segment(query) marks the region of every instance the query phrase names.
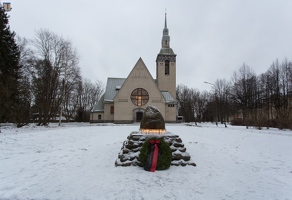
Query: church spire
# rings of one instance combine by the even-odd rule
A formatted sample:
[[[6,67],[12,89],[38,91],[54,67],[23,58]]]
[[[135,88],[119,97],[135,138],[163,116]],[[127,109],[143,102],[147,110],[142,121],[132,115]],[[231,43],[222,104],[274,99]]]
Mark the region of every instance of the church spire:
[[[165,25],[164,29],[167,29],[167,21],[166,12],[165,14]]]
[[[167,17],[165,12],[165,25],[163,31],[162,44],[162,48],[168,48],[170,47],[169,42],[170,44],[170,40],[169,31],[167,27]]]
[[[162,91],[166,91],[171,95],[173,99],[176,99],[176,55],[170,47],[170,40],[169,31],[167,27],[167,15],[165,11],[165,17],[163,33],[162,40],[162,46],[158,55],[157,54],[156,63],[156,75],[157,85],[161,92]],[[169,109],[170,105],[166,108]]]

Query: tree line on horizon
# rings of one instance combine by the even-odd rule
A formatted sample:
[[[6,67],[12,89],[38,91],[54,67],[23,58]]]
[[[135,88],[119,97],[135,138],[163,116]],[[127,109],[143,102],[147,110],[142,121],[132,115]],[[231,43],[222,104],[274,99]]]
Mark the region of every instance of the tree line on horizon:
[[[220,122],[218,123],[230,122],[235,125],[239,125],[254,126],[260,128],[265,127],[292,128],[292,62],[285,59],[281,62],[275,60],[270,66],[266,72],[259,75],[256,75],[252,68],[244,63],[239,70],[234,72],[230,80],[223,79],[219,79],[212,83],[212,91],[209,92],[205,91],[201,92],[197,89],[189,88],[184,85],[177,85],[177,98],[179,105],[179,115],[184,116],[186,122],[207,121]]]
[[[0,122],[8,122],[15,123],[20,127],[30,122],[35,122],[39,125],[47,125],[50,121],[55,120],[62,116],[68,121],[89,121],[90,112],[93,106],[99,99],[104,91],[103,84],[99,81],[94,82],[82,77],[78,63],[78,54],[71,41],[67,40],[60,36],[46,29],[37,30],[33,39],[29,39],[17,37],[15,33],[10,30],[8,17],[2,6],[0,6],[0,103]]]
[[[71,41],[65,39],[49,30],[43,29],[37,31],[33,39],[19,38],[10,30],[7,14],[0,5],[0,122],[14,122],[19,127],[31,122],[35,122],[39,125],[46,125],[52,120],[57,120],[61,115],[68,121],[89,121],[90,111],[100,98],[104,91],[103,84],[99,81],[93,82],[81,76],[80,69],[78,65],[78,54]],[[210,121],[222,123],[227,122],[234,124],[250,126],[267,127],[292,128],[292,62],[286,59],[281,62],[275,60],[264,74],[256,75],[249,65],[243,64],[238,71],[234,72],[230,80],[219,79],[212,83],[213,90],[209,91],[202,91],[183,85],[177,85],[178,114],[187,122],[201,122]]]

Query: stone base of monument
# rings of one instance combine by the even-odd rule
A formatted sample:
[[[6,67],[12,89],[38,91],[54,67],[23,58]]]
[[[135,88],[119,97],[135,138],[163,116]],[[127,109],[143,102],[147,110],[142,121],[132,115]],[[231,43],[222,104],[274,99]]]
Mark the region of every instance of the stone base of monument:
[[[124,142],[115,164],[115,166],[139,166],[140,163],[138,159],[141,147],[148,138],[155,137],[163,138],[165,142],[169,144],[172,151],[172,158],[171,165],[174,166],[184,166],[188,165],[195,166],[197,165],[191,160],[191,158],[190,154],[186,152],[186,149],[183,143],[181,138],[177,135],[168,132],[161,134],[154,134],[156,135],[148,134],[142,134],[139,132],[132,132],[127,138]]]

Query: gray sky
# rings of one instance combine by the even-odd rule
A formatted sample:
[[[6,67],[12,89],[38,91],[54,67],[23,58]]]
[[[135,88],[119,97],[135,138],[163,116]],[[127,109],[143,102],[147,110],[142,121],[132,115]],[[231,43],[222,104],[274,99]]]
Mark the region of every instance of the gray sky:
[[[33,39],[36,30],[43,28],[47,29],[71,41],[79,53],[82,76],[93,81],[100,80],[105,84],[108,77],[119,77],[126,78],[140,57],[142,58],[154,78],[156,78],[155,69],[155,59],[161,47],[162,32],[164,25],[164,19],[165,7],[167,11],[167,18],[170,37],[170,44],[177,56],[177,84],[184,84],[191,88],[196,88],[200,90],[211,90],[211,86],[203,83],[206,81],[214,83],[217,79],[230,79],[234,71],[236,71],[245,63],[251,67],[257,75],[268,70],[269,66],[278,58],[280,62],[285,59],[291,60],[292,50],[292,0],[184,0],[180,1],[174,0],[90,0],[85,1],[67,0],[58,1],[24,0],[7,0],[4,2],[11,2],[12,10],[9,14],[11,29],[22,37]]]

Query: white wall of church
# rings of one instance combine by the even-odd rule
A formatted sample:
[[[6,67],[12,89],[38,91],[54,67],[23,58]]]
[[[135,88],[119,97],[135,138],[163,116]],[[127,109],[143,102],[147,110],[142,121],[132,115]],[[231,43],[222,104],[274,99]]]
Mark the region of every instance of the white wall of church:
[[[176,105],[171,104],[174,106],[173,107],[169,107],[169,106],[167,103],[165,106],[165,122],[174,122],[176,121],[176,117],[177,109]]]
[[[113,103],[107,103],[105,104],[104,105],[104,120],[109,121],[113,121],[114,119],[114,113],[115,112],[111,113],[111,106],[115,106],[114,105]]]
[[[151,105],[156,107],[161,113],[164,118],[165,118],[165,101],[161,94],[157,88],[158,87],[154,87],[150,84],[147,84],[147,81],[144,81],[139,84],[138,85],[136,80],[132,78],[132,80],[130,77],[128,84],[123,85],[123,91],[120,91],[117,95],[115,99],[115,115],[114,120],[117,121],[134,121],[135,116],[134,115],[134,110],[138,108],[146,109],[147,106]],[[138,89],[136,88],[141,88],[145,89],[148,93],[149,95],[149,99],[147,103],[145,105],[141,106],[134,105],[134,104],[131,100],[131,94],[133,90]]]
[[[169,74],[167,75],[165,75],[165,63],[163,62],[158,62],[157,65],[157,74],[158,88],[162,91],[167,91],[171,94],[173,98],[176,98],[176,63],[174,62],[170,62],[169,70]]]
[[[101,112],[91,112],[90,117],[90,122],[104,122],[104,114]]]
[[[115,114],[114,121],[117,122],[123,122],[127,121],[130,122],[130,123],[135,121],[134,110],[138,108],[141,108],[145,110],[147,106],[151,105],[156,107],[161,113],[164,119],[165,117],[165,104],[163,103],[151,103],[151,98],[150,101],[146,104],[143,106],[137,106],[135,105],[131,102],[119,102],[115,103]]]
[[[90,121],[98,121],[98,115],[101,113],[91,113],[90,117]]]

